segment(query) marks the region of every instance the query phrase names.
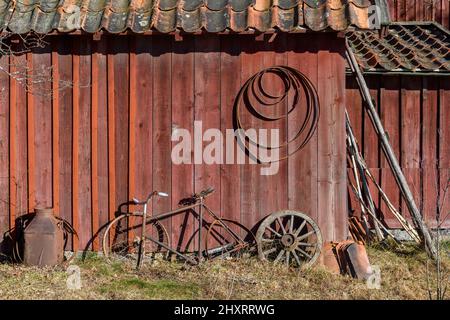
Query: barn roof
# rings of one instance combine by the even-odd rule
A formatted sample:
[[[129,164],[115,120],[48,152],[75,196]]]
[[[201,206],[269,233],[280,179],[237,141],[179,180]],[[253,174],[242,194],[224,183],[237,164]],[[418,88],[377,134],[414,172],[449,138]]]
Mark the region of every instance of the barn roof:
[[[394,72],[402,73],[407,72],[413,72],[418,74],[425,73],[445,73],[450,74],[450,32],[439,24],[432,22],[426,22],[424,23],[394,23],[388,26],[385,34],[381,37],[379,32],[367,31],[356,31],[347,33],[347,38],[359,64],[365,73]]]
[[[195,32],[203,30],[210,32],[221,32],[226,30],[241,32],[249,30],[266,31],[276,29],[289,32],[305,29],[316,31],[327,30],[342,31],[352,26],[363,29],[373,28],[371,17],[375,11],[373,5],[379,5],[382,20],[386,20],[387,14],[386,0],[0,0],[0,28],[17,33],[25,33],[31,30],[41,33],[47,33],[55,30],[67,32],[81,29],[92,34],[102,29],[114,33],[122,32],[128,29],[138,33],[154,30],[165,33],[180,30],[187,32]]]

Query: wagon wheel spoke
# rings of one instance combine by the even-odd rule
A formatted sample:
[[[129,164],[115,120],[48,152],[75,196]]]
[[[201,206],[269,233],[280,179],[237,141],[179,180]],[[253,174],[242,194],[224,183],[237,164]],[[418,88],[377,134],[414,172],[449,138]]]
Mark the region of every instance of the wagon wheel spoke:
[[[294,221],[294,216],[292,215],[290,219],[289,229],[289,233],[293,233]]]
[[[306,220],[304,220],[298,229],[294,232],[294,236],[297,237],[303,229],[304,228],[306,224]]]
[[[273,247],[275,248],[272,248],[263,252],[265,256],[266,254],[266,256],[269,255],[271,253],[275,252],[277,249],[278,248]]]
[[[298,242],[297,245],[299,246],[312,247],[316,247],[317,245],[317,243],[310,243],[302,242]]]
[[[310,259],[312,259],[312,256],[308,254],[308,253],[301,249],[297,247],[297,248],[294,249],[298,251],[299,251],[299,252]]]
[[[294,258],[296,261],[299,267],[300,265],[301,267],[301,262],[298,256],[295,252],[296,251],[292,251],[292,256],[293,254]]]
[[[279,253],[274,261],[274,263],[278,263],[282,257],[285,251],[283,248]]]
[[[263,242],[270,243],[275,241],[275,239],[271,239],[263,238],[260,240]]]
[[[290,251],[287,251],[286,254],[286,265],[289,266],[290,258]]]
[[[297,238],[298,241],[302,240],[306,238],[315,233],[315,231],[313,230]]]
[[[277,221],[279,224],[283,233],[283,235],[286,234],[286,231],[284,226],[280,218],[277,218]]]
[[[281,237],[283,236],[271,227],[269,226],[266,228],[271,231],[273,233],[279,237]]]

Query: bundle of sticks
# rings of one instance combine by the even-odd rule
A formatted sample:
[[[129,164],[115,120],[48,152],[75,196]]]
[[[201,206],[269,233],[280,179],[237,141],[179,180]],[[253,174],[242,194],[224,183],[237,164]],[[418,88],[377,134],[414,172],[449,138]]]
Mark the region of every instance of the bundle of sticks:
[[[358,143],[353,132],[347,111],[346,113],[347,150],[348,159],[354,179],[348,178],[349,186],[359,203],[361,211],[360,221],[354,216],[350,217],[349,224],[350,228],[350,232],[356,241],[362,241],[363,237],[365,242],[370,242],[372,239],[369,222],[372,222],[375,232],[375,236],[378,241],[383,241],[386,237],[390,237],[396,241],[399,242],[388,228],[383,224],[381,214],[376,208],[373,199],[368,183],[372,183],[376,188],[387,207],[393,215],[399,222],[402,227],[416,243],[421,243],[421,239],[417,232],[413,227],[399,212],[392,203],[387,195],[383,190],[367,166],[358,146]]]

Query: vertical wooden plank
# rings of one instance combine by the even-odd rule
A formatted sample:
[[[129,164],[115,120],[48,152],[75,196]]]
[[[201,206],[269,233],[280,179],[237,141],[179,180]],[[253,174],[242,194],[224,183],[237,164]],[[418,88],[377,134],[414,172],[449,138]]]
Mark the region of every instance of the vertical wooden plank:
[[[28,183],[28,209],[31,213],[33,211],[36,203],[36,196],[35,175],[36,177],[35,168],[36,159],[35,156],[35,122],[34,99],[33,90],[39,91],[39,88],[33,84],[33,71],[29,72],[27,71],[28,75],[27,82],[27,100],[26,104],[27,112],[27,161]],[[30,52],[26,54],[26,60],[27,70],[33,70],[33,54]]]
[[[60,215],[59,198],[59,130],[59,111],[60,89],[61,89],[60,84],[59,56],[57,50],[57,40],[53,39],[51,43],[52,49],[51,55],[52,73],[52,128],[51,132],[52,136],[52,205],[54,210],[54,214],[58,216]]]
[[[245,165],[241,165],[241,202],[241,223],[250,229],[258,222],[256,217],[259,215],[260,207],[259,198],[260,200],[260,191],[259,186],[260,170],[259,166],[252,163],[249,156],[245,156]],[[242,86],[251,77],[258,72],[262,70],[263,66],[263,53],[262,48],[264,43],[260,41],[256,41],[255,36],[251,35],[240,36],[241,56],[241,80]],[[242,104],[240,117],[245,129],[255,128],[256,120],[253,115],[250,114],[246,108]],[[255,98],[251,101],[255,104]]]
[[[345,55],[345,42],[343,38],[337,37],[332,41],[333,47],[332,56],[334,60],[332,71],[335,75],[333,108],[334,135],[333,136],[334,141],[333,146],[334,163],[333,172],[335,182],[334,191],[335,229],[334,236],[334,240],[339,241],[346,240],[348,233],[348,216],[347,193],[346,158],[346,141],[345,110],[346,105],[345,96],[345,70],[346,66]]]
[[[30,152],[29,156],[30,194],[30,202],[33,206],[48,207],[52,207],[52,91],[52,84],[50,80],[52,76],[51,55],[51,48],[49,46],[44,48],[35,50],[31,53],[32,65],[34,66],[33,73],[33,77],[41,76],[45,76],[48,80],[33,84],[33,91],[31,95],[29,93],[29,112],[33,113],[29,119],[28,127],[29,139],[28,143]]]
[[[193,36],[184,36],[182,41],[173,41],[172,68],[172,86],[171,91],[172,99],[172,134],[176,133],[176,130],[188,130],[193,138],[194,104],[194,59],[195,41]],[[172,161],[172,207],[176,209],[179,200],[188,196],[194,193],[194,157],[191,155],[189,164],[174,164]],[[172,229],[173,233],[172,244],[182,251],[190,251],[194,249],[192,241],[189,241],[194,231],[195,219],[191,212],[186,212],[172,217]],[[173,147],[180,142],[173,141],[171,146]]]
[[[446,1],[447,0],[437,0],[433,3],[435,3],[435,10],[434,21],[435,21],[442,24],[442,18],[443,14],[442,7],[442,3]]]
[[[414,21],[416,16],[416,0],[409,0],[407,1],[406,2],[406,20],[409,21]]]
[[[58,131],[55,132],[59,138],[58,155],[56,159],[59,170],[59,211],[60,217],[72,224],[72,197],[73,193],[72,186],[72,161],[73,159],[72,154],[73,148],[72,143],[73,139],[72,132],[73,127],[72,116],[73,97],[72,94],[73,81],[72,76],[72,44],[70,38],[60,38],[57,42],[57,53],[59,78],[63,87],[59,91],[58,95],[59,99],[58,107],[59,119]],[[72,249],[72,238],[69,237],[66,249],[68,250]]]
[[[135,197],[139,199],[145,199],[152,190],[152,130],[152,114],[153,88],[152,84],[153,78],[153,69],[151,52],[152,48],[152,39],[144,36],[136,36],[133,41],[130,57],[130,97],[136,97],[130,100],[130,172],[129,192],[130,198]],[[139,233],[141,229],[136,229],[135,234]]]
[[[424,1],[424,5],[423,3],[424,9],[424,20],[427,21],[433,21],[433,6],[434,6],[433,2],[429,1]]]
[[[333,66],[333,58],[329,51],[329,42],[331,39],[326,36],[321,36],[318,40],[318,59],[320,62],[318,68],[318,94],[320,98],[321,110],[318,126],[318,219],[318,223],[325,241],[330,241],[334,240],[334,233],[335,213],[333,205],[333,156],[333,147],[332,143],[333,137],[333,112],[332,108],[334,97],[334,75],[331,70]]]
[[[354,134],[361,149],[363,145],[363,125],[365,112],[360,91],[356,81],[353,76],[347,76],[346,81],[346,99],[347,109]]]
[[[397,21],[405,21],[406,19],[406,4],[407,0],[399,0],[397,4]]]
[[[382,76],[380,80],[380,114],[383,125],[389,137],[390,143],[398,159],[400,159],[400,147],[401,133],[399,125],[400,123],[400,84],[401,86],[400,77],[396,76]],[[395,207],[399,210],[400,208],[400,192],[384,153],[380,153],[381,182],[381,186]],[[380,209],[386,221],[391,228],[400,227],[400,225],[383,201],[381,201]]]
[[[421,102],[421,82],[420,78],[414,77],[402,77],[401,133],[401,164],[417,205],[420,209],[421,203],[420,195],[421,191],[420,174],[420,130],[421,118],[420,114]],[[402,212],[406,213],[408,210],[404,201],[402,201]]]
[[[268,165],[258,165],[259,173],[259,186],[261,194],[259,200],[260,209],[255,214],[258,222],[270,214],[288,207],[288,161],[284,160],[279,162]],[[264,42],[262,68],[263,69],[276,66],[284,66],[288,64],[286,49],[287,43],[287,39],[286,34],[281,33],[271,40],[267,34]],[[288,120],[283,118],[277,121],[257,121],[256,129],[265,129],[269,132],[267,138],[269,143],[272,134],[270,130],[278,130],[279,136],[279,141],[275,142],[275,146],[283,143],[287,141],[288,129]],[[282,81],[279,77],[268,73],[263,79],[263,85],[266,91],[276,96],[281,95],[284,88]],[[288,99],[274,106],[268,108],[264,112],[271,115],[283,115],[288,109]],[[270,166],[273,170],[272,174],[268,175],[262,175],[261,168]],[[287,155],[285,150],[281,150],[280,157]],[[259,110],[265,107],[261,106]],[[277,171],[274,170],[278,167]]]
[[[78,224],[80,228],[79,237],[79,248],[82,250],[91,250],[92,228],[92,209],[91,184],[92,180],[91,171],[91,37],[84,36],[79,39],[79,69],[73,69],[79,72],[79,76],[78,127],[79,132],[77,135],[79,140],[78,145],[78,154],[73,153],[78,159],[78,207],[79,211],[77,215],[79,220]]]
[[[172,180],[171,146],[172,114],[171,110],[172,104],[171,90],[172,78],[171,66],[172,64],[172,36],[155,36],[152,40],[153,81],[153,103],[152,110],[153,120],[152,129],[153,133],[152,140],[152,147],[153,151],[152,160],[152,181],[153,189],[160,191],[169,193],[170,196],[166,198],[157,197],[153,203],[153,213],[157,214],[171,209],[171,198],[172,190],[171,186]],[[169,233],[172,232],[170,219],[165,219],[163,223]]]
[[[72,225],[74,229],[78,234],[78,237],[73,237],[73,250],[77,252],[80,247],[80,241],[79,237],[81,231],[79,221],[79,172],[80,168],[79,161],[79,152],[80,116],[80,57],[77,53],[79,52],[79,42],[75,42],[73,49],[73,59],[72,63],[73,73],[73,90],[72,103],[73,107],[72,114],[73,123],[72,132],[72,205]]]
[[[364,142],[362,146],[363,154],[368,167],[371,171],[377,181],[380,182],[379,163],[380,146],[378,136],[374,127],[367,112],[364,112],[363,124],[364,136]],[[375,105],[378,110],[380,109],[379,102],[379,94],[380,80],[378,75],[368,77],[367,81],[367,85],[369,86],[371,95],[375,102]],[[369,186],[373,199],[376,208],[380,208],[380,202],[379,193],[376,187],[372,184]]]
[[[129,151],[128,157],[129,161],[128,170],[129,168],[128,179],[128,199],[138,198],[139,199],[146,197],[137,197],[136,192],[136,132],[137,110],[138,106],[137,97],[138,94],[137,85],[138,78],[137,73],[138,64],[137,66],[136,47],[136,38],[133,36],[130,40],[129,67]],[[129,234],[129,238],[134,239],[136,230],[130,230]],[[134,219],[130,219],[130,224],[134,226]]]
[[[0,253],[2,249],[1,244],[3,240],[3,235],[9,228],[9,205],[10,201],[9,186],[10,173],[9,172],[9,160],[10,138],[9,134],[10,130],[10,124],[9,120],[10,116],[10,88],[8,72],[9,72],[9,56],[4,56],[0,58],[0,137]]]
[[[318,221],[325,241],[343,240],[347,231],[347,201],[346,177],[345,149],[345,126],[344,109],[345,99],[343,95],[345,82],[344,71],[345,66],[342,54],[344,40],[333,35],[322,35],[319,40],[319,46],[318,93],[321,100],[321,112],[318,129]]]
[[[423,21],[424,17],[424,0],[416,0],[415,15],[415,20],[418,21]]]
[[[11,187],[10,196],[12,200],[10,209],[12,212],[10,221],[10,225],[14,226],[16,217],[30,212],[28,205],[29,200],[28,197],[28,156],[27,129],[30,130],[27,126],[27,90],[23,80],[11,79],[11,94],[14,90],[14,97],[11,98],[15,105],[10,111],[10,124],[16,124],[10,126],[10,130],[15,131],[10,133],[13,138],[10,142],[12,149],[10,152],[10,165],[14,168],[10,168],[11,180]],[[24,72],[23,66],[28,66],[26,53],[22,55],[11,57],[13,65],[13,71]]]
[[[388,3],[390,16],[392,21],[396,21],[397,9],[397,0],[392,0],[392,1]]]
[[[220,41],[218,35],[203,35],[205,36],[195,38],[195,70],[194,77],[195,99],[194,120],[202,122],[202,133],[205,133],[209,128],[220,129]],[[220,207],[221,184],[220,179],[220,164],[215,163],[209,164],[205,163],[205,159],[203,156],[202,163],[195,166],[194,185],[195,191],[198,192],[210,186],[215,187],[215,192],[208,197],[208,207],[215,212],[220,213]],[[202,150],[206,150],[206,146],[213,142],[202,142]],[[205,214],[206,221],[212,222]]]
[[[112,39],[109,36],[108,41],[107,68],[107,83],[108,105],[107,114],[108,136],[108,197],[109,217],[109,221],[114,219],[116,208],[116,176],[115,153],[115,98],[114,96],[116,87],[115,82],[115,69]]]
[[[343,44],[343,39],[337,38],[333,35],[324,35],[319,38],[319,47],[318,92],[321,99],[321,115],[319,120],[318,135],[318,210],[319,214],[318,221],[326,241],[341,240],[346,232],[346,227],[347,207],[345,156],[341,150],[345,150],[345,131],[344,106],[345,100],[343,96],[345,80],[344,75],[344,62],[342,54]]]
[[[288,183],[289,201],[288,205],[289,209],[301,211],[307,214],[317,221],[318,217],[317,206],[317,173],[317,131],[308,144],[301,150],[292,155],[288,161]],[[288,39],[288,65],[303,73],[312,82],[317,90],[318,85],[318,68],[317,37],[314,35],[290,35]],[[288,130],[288,136],[291,140],[298,130],[301,122],[305,116],[305,100],[300,100],[303,102],[297,107],[298,109],[289,117]],[[291,99],[288,103],[292,103]]]
[[[9,226],[7,227],[11,228],[14,226],[14,222],[16,218],[16,211],[17,195],[16,186],[17,182],[16,167],[16,146],[17,140],[16,136],[17,102],[17,88],[18,84],[16,80],[12,77],[10,77],[9,85],[10,89],[9,94],[9,123],[13,125],[9,125]],[[11,64],[9,68],[10,72],[14,72],[15,68],[14,63],[15,58],[12,57],[10,58]]]
[[[242,84],[241,73],[241,44],[239,40],[239,36],[233,35],[221,37],[221,48],[220,85],[221,99],[220,103],[221,107],[221,130],[224,137],[226,137],[226,131],[231,129],[234,130],[233,123],[233,112],[234,102]],[[233,163],[226,163],[226,154],[223,159],[224,163],[221,167],[221,185],[220,189],[221,193],[221,214],[225,218],[240,222],[241,218],[240,196],[241,192],[241,183],[240,179],[241,171],[241,165],[237,164],[237,154],[240,150],[236,143],[236,139],[233,139],[234,156]],[[232,151],[226,149],[227,154]]]
[[[115,132],[114,140],[115,146],[115,180],[116,188],[115,198],[117,206],[128,201],[128,177],[129,169],[128,170],[129,127],[129,58],[128,54],[129,50],[128,37],[111,37],[111,44],[115,45],[109,49],[114,53],[114,78],[115,88],[114,92]]]
[[[16,215],[17,194],[16,187],[17,183],[16,166],[16,146],[17,140],[16,136],[17,102],[18,84],[16,80],[12,77],[10,77],[10,90],[9,113],[9,123],[13,125],[9,125],[9,228],[13,228]],[[10,72],[14,72],[15,68],[14,64],[16,59],[14,56],[10,58],[11,63],[10,68]]]
[[[91,81],[90,40],[88,37],[80,37],[74,45],[73,66],[73,148],[72,152],[73,160],[73,172],[72,176],[73,192],[73,225],[78,234],[78,238],[74,243],[74,250],[86,250],[90,249],[90,241],[92,237],[92,226],[91,205],[92,203],[91,192],[91,106],[90,85]]]
[[[400,159],[400,148],[401,138],[399,130],[400,116],[400,105],[401,99],[400,95],[401,83],[399,76],[382,76],[380,83],[380,112],[382,119],[383,125],[389,137],[389,141],[397,158]],[[388,168],[389,165],[385,156],[380,159],[381,168]]]
[[[99,121],[98,117],[99,111],[99,66],[98,40],[94,45],[91,58],[92,63],[91,74],[91,128],[91,164],[92,200],[91,204],[92,210],[92,230],[93,238],[92,247],[94,251],[99,251],[99,238],[97,232],[99,229],[99,223],[100,219],[99,214],[99,180],[98,175],[99,157],[98,152],[99,148],[98,144],[99,134]]]
[[[367,112],[364,112],[364,120],[363,124],[364,136],[363,151],[363,155],[369,168],[377,169],[379,166],[379,143],[377,134]],[[370,89],[371,95],[375,102],[377,110],[379,108],[379,96],[378,98],[380,84],[378,76],[372,76],[367,79],[367,84]]]
[[[434,221],[436,216],[437,210],[439,183],[437,172],[438,168],[438,161],[437,156],[439,148],[437,144],[438,138],[438,119],[439,115],[438,104],[439,85],[438,80],[432,77],[425,77],[422,79],[423,85],[422,113],[421,138],[421,153],[422,153],[420,166],[421,168],[420,172],[423,180],[423,189],[422,194],[423,200],[422,205],[422,209],[425,219],[429,223]]]
[[[108,138],[108,110],[109,106],[108,97],[107,51],[108,45],[106,37],[101,37],[100,41],[96,41],[95,47],[96,73],[97,81],[95,89],[97,93],[97,155],[98,161],[96,170],[98,202],[97,206],[98,214],[98,224],[99,230],[93,227],[93,231],[98,234],[96,238],[100,241],[103,237],[104,226],[109,222],[109,196],[108,189],[109,185],[108,176],[108,155],[109,151]]]
[[[441,208],[442,220],[450,211],[450,188],[445,192],[450,180],[450,144],[447,142],[450,141],[450,126],[448,125],[450,122],[450,85],[448,80],[444,78],[440,78],[440,86],[439,125],[439,174],[440,188],[439,201]],[[444,227],[450,227],[450,217],[447,217],[443,224]]]
[[[448,1],[442,0],[442,11],[441,24],[448,29],[450,28],[450,1]]]
[[[346,102],[347,110],[352,128],[359,147],[361,151],[363,144],[363,122],[365,111],[363,106],[361,94],[358,86],[356,81],[353,76],[347,76],[346,81]],[[361,213],[361,208],[359,203],[353,191],[349,187],[349,210],[353,210],[358,217]],[[348,176],[353,177],[353,170],[349,165],[348,172]],[[354,179],[352,182],[354,186]]]

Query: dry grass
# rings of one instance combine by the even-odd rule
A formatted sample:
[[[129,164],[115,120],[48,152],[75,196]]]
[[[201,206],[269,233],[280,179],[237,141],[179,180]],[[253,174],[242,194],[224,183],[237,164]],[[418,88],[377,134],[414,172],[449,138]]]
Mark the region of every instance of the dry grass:
[[[0,263],[0,299],[23,299],[27,298],[38,299],[428,299],[426,268],[426,257],[424,253],[412,247],[394,251],[377,248],[368,248],[371,264],[380,266],[382,281],[380,290],[368,289],[364,282],[331,273],[320,267],[308,270],[298,271],[252,259],[233,261],[222,260],[205,263],[198,267],[189,267],[183,264],[160,261],[145,264],[141,271],[137,272],[130,263],[122,262],[108,263],[100,257],[92,255],[76,263],[81,269],[82,288],[78,290],[68,290],[66,286],[67,274],[63,268],[41,269]],[[444,263],[447,269],[450,265],[447,255]]]

